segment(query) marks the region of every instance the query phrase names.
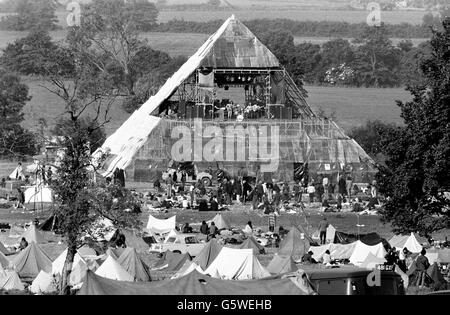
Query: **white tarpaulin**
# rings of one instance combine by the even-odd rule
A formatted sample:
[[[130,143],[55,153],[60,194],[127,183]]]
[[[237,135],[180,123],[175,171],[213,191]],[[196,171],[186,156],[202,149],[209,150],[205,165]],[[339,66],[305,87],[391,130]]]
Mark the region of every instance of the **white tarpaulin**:
[[[353,253],[354,249],[356,245],[356,242],[349,244],[333,244],[333,243],[320,246],[311,246],[309,250],[313,252],[313,258],[317,261],[321,259],[326,250],[329,250],[332,259],[349,259]]]
[[[415,253],[420,253],[422,249],[422,247],[415,237],[414,233],[409,234],[411,235],[396,235],[392,237],[389,241],[389,244],[393,247],[394,247],[398,250],[403,250],[403,248],[407,248],[410,252]]]
[[[380,258],[384,258],[387,254],[385,249],[382,243],[373,246],[369,246],[358,240],[356,243],[355,249],[354,249],[353,253],[350,258],[350,263],[354,264],[356,266],[360,266],[364,261],[368,255],[370,253],[371,253],[376,257]]]
[[[240,280],[259,279],[269,277],[270,273],[262,266],[257,258],[254,254],[252,249],[238,249],[223,247],[221,251],[217,257],[205,271],[205,273],[213,277],[228,280]]]
[[[53,196],[52,191],[49,187],[41,186],[34,186],[26,189],[24,193],[25,197],[25,202],[26,204],[39,203],[52,203],[53,201]]]
[[[161,234],[169,233],[170,232],[176,228],[176,216],[166,219],[158,219],[150,215],[148,220],[147,229],[154,233]]]

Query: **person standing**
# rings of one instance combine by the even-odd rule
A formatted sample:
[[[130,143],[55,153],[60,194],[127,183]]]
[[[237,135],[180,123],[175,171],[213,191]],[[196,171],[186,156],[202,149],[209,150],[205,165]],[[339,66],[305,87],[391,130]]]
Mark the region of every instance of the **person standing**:
[[[242,181],[238,178],[234,183],[234,190],[236,197],[237,202],[240,203],[241,203],[241,198],[243,194],[243,188]]]
[[[424,249],[423,248],[419,256],[417,257],[416,262],[416,269],[418,273],[418,277],[416,285],[420,287],[422,287],[426,284],[427,272],[427,271],[430,266],[429,260],[426,256],[426,250]]]
[[[289,202],[290,200],[290,188],[288,182],[285,182],[283,185],[283,202]]]
[[[352,190],[353,180],[351,174],[348,174],[346,178],[346,191],[348,199],[350,200],[352,195]]]
[[[346,182],[343,175],[342,174],[339,178],[338,183],[338,194],[345,196],[346,194]]]
[[[327,229],[329,225],[327,221],[326,217],[324,217],[319,224],[319,227],[318,227],[320,234],[320,239],[321,245],[327,244],[326,243],[326,235]]]
[[[309,199],[310,203],[313,203],[314,201],[314,196],[316,191],[314,186],[312,182],[308,185],[307,190],[308,195],[309,193]]]
[[[15,208],[23,208],[25,211],[26,209],[25,205],[24,207],[25,201],[25,195],[21,188],[17,188],[17,202]]]
[[[166,185],[167,195],[168,199],[172,198],[172,192],[173,182],[174,184],[172,177],[172,176],[173,175],[169,174],[167,179],[166,181]]]
[[[275,211],[273,211],[269,213],[268,218],[268,223],[270,233],[275,231],[276,221],[276,215]]]
[[[324,176],[322,182],[323,187],[324,191],[324,199],[327,200],[329,199],[329,181],[328,177]]]
[[[201,226],[200,228],[200,232],[205,235],[208,235],[209,231],[209,228],[206,222],[207,221],[203,221]]]
[[[323,262],[322,262],[324,265],[331,264],[332,260],[331,259],[330,251],[328,250],[326,250],[323,256]]]
[[[302,196],[301,189],[300,185],[298,181],[295,181],[295,183],[293,187],[294,196],[295,200],[296,203],[300,203],[302,199],[301,196]]]

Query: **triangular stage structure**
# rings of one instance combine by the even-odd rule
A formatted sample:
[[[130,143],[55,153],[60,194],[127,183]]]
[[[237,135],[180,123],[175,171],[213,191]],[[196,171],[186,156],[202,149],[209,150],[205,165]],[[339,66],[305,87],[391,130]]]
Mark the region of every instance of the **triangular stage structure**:
[[[295,166],[307,164],[309,172],[316,172],[334,169],[341,171],[349,165],[368,172],[375,172],[374,162],[359,145],[331,120],[318,117],[305,100],[305,92],[300,89],[273,53],[240,21],[233,15],[225,21],[221,27],[170,77],[156,94],[152,96],[117,129],[93,155],[93,163],[99,166],[104,177],[111,177],[116,169],[130,169],[128,180],[139,182],[150,182],[166,169],[173,157],[169,149],[178,141],[170,136],[175,127],[194,131],[202,143],[198,142],[196,146],[205,145],[211,138],[198,128],[198,117],[203,123],[199,128],[218,127],[222,130],[235,126],[237,120],[247,130],[277,127],[279,131],[280,143],[280,155],[276,159],[279,165],[276,171],[267,171],[292,180]],[[259,157],[253,159],[250,155],[250,144],[237,145],[237,150],[241,150],[246,157],[235,161],[236,167],[230,168],[230,161],[223,156],[216,157],[213,162],[204,158],[201,153],[191,150],[189,158],[182,160],[186,162],[200,162],[205,169],[209,165],[216,167],[218,162],[221,167],[230,169],[231,175],[242,167],[246,167],[253,174],[259,166],[275,160],[271,157],[266,159]],[[223,112],[215,110],[218,101],[216,89],[228,91],[230,87],[240,88],[242,92],[242,118],[245,112],[248,117],[225,121]],[[254,137],[258,138],[257,133],[248,133],[249,140],[242,143],[252,143]],[[168,108],[176,110],[177,118],[167,116]],[[221,101],[230,101],[224,96]],[[261,117],[253,117],[258,112]]]

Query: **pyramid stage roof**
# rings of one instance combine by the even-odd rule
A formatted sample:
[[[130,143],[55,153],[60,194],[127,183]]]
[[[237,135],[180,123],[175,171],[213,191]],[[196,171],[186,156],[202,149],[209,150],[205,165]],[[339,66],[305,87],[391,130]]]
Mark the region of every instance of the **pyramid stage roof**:
[[[195,145],[204,147],[212,138],[205,133],[212,128],[219,128],[224,131],[239,124],[247,134],[242,137],[245,145],[238,145],[236,150],[244,150],[245,157],[231,163],[225,153],[230,152],[228,147],[216,156],[213,163],[234,172],[243,167],[249,170],[250,176],[261,165],[275,158],[250,157],[250,143],[258,137],[258,132],[252,133],[253,128],[259,129],[277,127],[279,135],[279,170],[275,173],[287,180],[292,180],[294,165],[308,163],[311,171],[338,171],[348,164],[358,164],[357,168],[369,172],[376,172],[373,161],[355,141],[347,136],[343,130],[331,120],[318,118],[307,102],[305,92],[299,88],[274,54],[240,21],[233,15],[171,76],[156,94],[152,96],[117,129],[93,155],[93,159],[100,167],[102,175],[108,177],[112,175],[115,169],[128,169],[127,180],[138,182],[149,182],[154,180],[174,158],[171,151],[178,139],[171,138],[175,128],[192,131],[201,138]],[[208,167],[211,162],[195,150],[182,161],[195,162],[200,170]],[[224,113],[229,102],[235,102],[240,114],[227,120]],[[225,143],[229,135],[223,132],[222,138]],[[242,93],[234,93],[238,88]]]

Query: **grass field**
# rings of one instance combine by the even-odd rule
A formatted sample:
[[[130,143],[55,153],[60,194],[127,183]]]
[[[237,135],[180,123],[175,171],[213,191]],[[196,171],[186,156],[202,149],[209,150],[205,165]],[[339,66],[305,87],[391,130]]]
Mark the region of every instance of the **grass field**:
[[[341,10],[302,9],[282,8],[266,9],[251,8],[247,9],[212,11],[161,11],[159,15],[159,22],[166,22],[173,19],[183,19],[187,21],[205,21],[221,19],[226,19],[233,14],[238,18],[242,20],[263,19],[289,19],[299,21],[333,21],[355,23],[360,23],[365,22],[369,12],[363,11]],[[421,24],[426,11],[383,11],[381,15],[382,21],[387,24],[395,24],[408,23],[417,25]]]

